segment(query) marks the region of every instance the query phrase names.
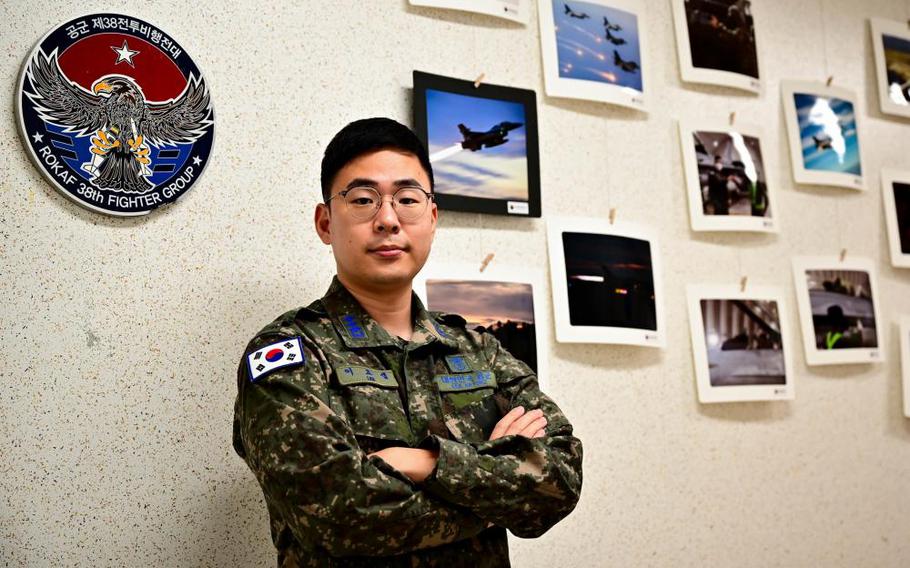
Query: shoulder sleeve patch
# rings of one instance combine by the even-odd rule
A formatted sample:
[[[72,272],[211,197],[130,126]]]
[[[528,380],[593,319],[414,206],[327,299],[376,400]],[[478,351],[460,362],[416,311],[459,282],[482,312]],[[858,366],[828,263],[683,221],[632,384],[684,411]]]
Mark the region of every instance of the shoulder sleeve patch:
[[[301,365],[305,364],[305,358],[301,338],[297,336],[295,337],[287,338],[265,346],[247,355],[247,359],[250,381],[254,382],[273,371],[284,367]]]

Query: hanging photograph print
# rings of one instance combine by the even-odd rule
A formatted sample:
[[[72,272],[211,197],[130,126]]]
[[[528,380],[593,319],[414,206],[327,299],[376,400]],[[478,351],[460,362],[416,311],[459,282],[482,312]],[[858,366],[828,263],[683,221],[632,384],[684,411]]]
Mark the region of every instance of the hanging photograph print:
[[[781,86],[794,180],[799,183],[837,186],[860,190],[866,189],[863,174],[860,139],[860,119],[856,109],[856,95],[849,90],[820,83],[793,81],[782,81]]]
[[[870,22],[870,26],[876,70],[877,87],[881,113],[910,118],[910,27],[904,22],[872,18]]]
[[[538,5],[540,33],[546,92],[547,96],[585,99],[606,102],[642,110],[647,110],[645,88],[647,67],[644,27],[638,2],[631,0],[597,0],[569,2],[550,0],[539,0]]]
[[[776,203],[769,188],[767,170],[760,142],[762,136],[759,128],[738,123],[734,126],[721,122],[714,123],[681,121],[679,127],[688,192],[691,227],[696,231],[746,231],[777,232],[778,226],[775,216],[776,211],[772,204]]]
[[[781,289],[768,287],[751,287],[744,291],[738,286],[705,286],[689,285],[688,290],[690,325],[699,401],[703,403],[768,400],[788,400],[794,398],[794,391],[789,334],[782,323],[788,321],[783,306]]]
[[[530,18],[531,0],[409,0],[411,5],[450,9],[483,14],[493,16],[520,23],[527,24]]]
[[[727,86],[757,93],[761,92],[762,84],[760,80],[752,3],[748,0],[672,0],[678,55],[682,79],[689,82]]]
[[[94,211],[120,216],[141,216],[182,196],[197,182],[209,160],[214,134],[214,118],[209,90],[199,69],[184,48],[160,28],[134,17],[100,12],[77,18],[54,27],[38,44],[24,63],[16,95],[20,130],[29,154],[42,174],[66,197]]]
[[[882,329],[873,261],[865,258],[847,257],[842,261],[835,257],[795,257],[792,262],[807,365],[818,365],[848,363],[869,363],[885,361],[881,335]]]
[[[414,71],[414,131],[426,145],[434,171],[436,200],[440,209],[531,217],[541,217],[536,101],[535,91],[483,83],[475,87],[474,82]]]
[[[567,218],[550,218],[546,224],[557,341],[573,343],[609,343],[665,347],[663,296],[661,292],[661,265],[655,236],[649,228],[630,223],[611,223],[605,219]]]
[[[910,171],[902,171],[886,169],[881,172],[884,211],[889,242],[890,253],[892,266],[904,268],[910,268]]]
[[[548,328],[547,315],[542,295],[542,275],[537,271],[515,266],[506,266],[494,263],[481,273],[476,266],[435,263],[431,261],[414,279],[414,291],[423,301],[428,310],[458,314],[467,320],[467,327],[481,333],[490,333],[514,356],[525,363],[537,374],[540,385],[545,389],[547,382],[547,353],[544,337]]]

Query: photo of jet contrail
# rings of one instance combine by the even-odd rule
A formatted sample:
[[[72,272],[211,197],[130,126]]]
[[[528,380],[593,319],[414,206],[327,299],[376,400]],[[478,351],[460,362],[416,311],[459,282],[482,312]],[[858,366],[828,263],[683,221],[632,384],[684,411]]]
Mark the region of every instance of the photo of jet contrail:
[[[446,159],[456,155],[460,153],[464,149],[460,142],[442,150],[435,152],[429,156],[431,163],[435,163]]]

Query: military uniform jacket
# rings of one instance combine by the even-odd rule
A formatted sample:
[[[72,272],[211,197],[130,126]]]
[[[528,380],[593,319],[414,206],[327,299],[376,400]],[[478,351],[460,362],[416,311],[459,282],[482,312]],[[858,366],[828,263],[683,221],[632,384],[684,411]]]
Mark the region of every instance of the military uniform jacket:
[[[285,313],[253,337],[239,365],[234,424],[234,448],[254,473],[264,493],[279,566],[473,566],[509,566],[506,530],[521,538],[538,537],[571,512],[578,500],[582,482],[582,445],[559,407],[539,390],[537,378],[529,367],[506,352],[493,335],[466,329],[462,317],[427,312],[415,294],[413,301],[414,331],[410,341],[394,338],[372,319],[336,277],[325,296],[307,307]],[[440,451],[436,468],[421,485],[371,453],[390,446],[432,448]],[[545,437],[532,439],[512,434],[489,442],[493,427],[506,412],[518,405],[542,409],[548,421]]]

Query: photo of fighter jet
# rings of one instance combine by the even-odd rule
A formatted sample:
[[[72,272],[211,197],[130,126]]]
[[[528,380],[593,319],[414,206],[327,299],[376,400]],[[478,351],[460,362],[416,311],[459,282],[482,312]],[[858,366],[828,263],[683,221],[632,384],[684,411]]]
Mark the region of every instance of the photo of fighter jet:
[[[610,0],[585,1],[577,0],[570,5],[559,1],[552,1],[550,9],[554,24],[558,78],[586,81],[624,88],[619,98],[630,96],[628,90],[643,91],[642,50],[638,15],[634,12],[609,6]],[[576,17],[583,14],[590,17],[583,19]]]
[[[512,87],[486,84],[475,87],[474,82],[414,71],[415,110],[415,129],[426,144],[435,179],[434,190],[439,207],[444,210],[540,217],[539,155],[537,137],[536,97],[534,91]]]
[[[565,15],[567,15],[570,17],[578,19],[587,19],[591,17],[586,13],[575,12],[570,8],[568,4],[564,4]]]
[[[615,24],[611,24],[605,15],[603,18],[603,24],[606,30],[611,31],[622,31],[622,26]]]
[[[832,138],[823,135],[819,136],[813,135],[812,138],[815,144],[816,150],[821,150],[832,149]]]
[[[617,66],[625,72],[634,73],[639,69],[639,65],[637,62],[629,60],[623,60],[616,49],[613,50],[614,56],[614,62],[616,66]]]
[[[608,41],[617,46],[626,44],[626,40],[623,38],[617,37],[612,34],[609,28],[605,28],[605,37]]]
[[[490,148],[504,144],[509,141],[506,137],[510,131],[514,130],[522,126],[523,123],[503,121],[484,132],[479,132],[471,130],[463,124],[458,124],[458,128],[463,138],[461,145],[462,148],[476,152],[484,148]]]

